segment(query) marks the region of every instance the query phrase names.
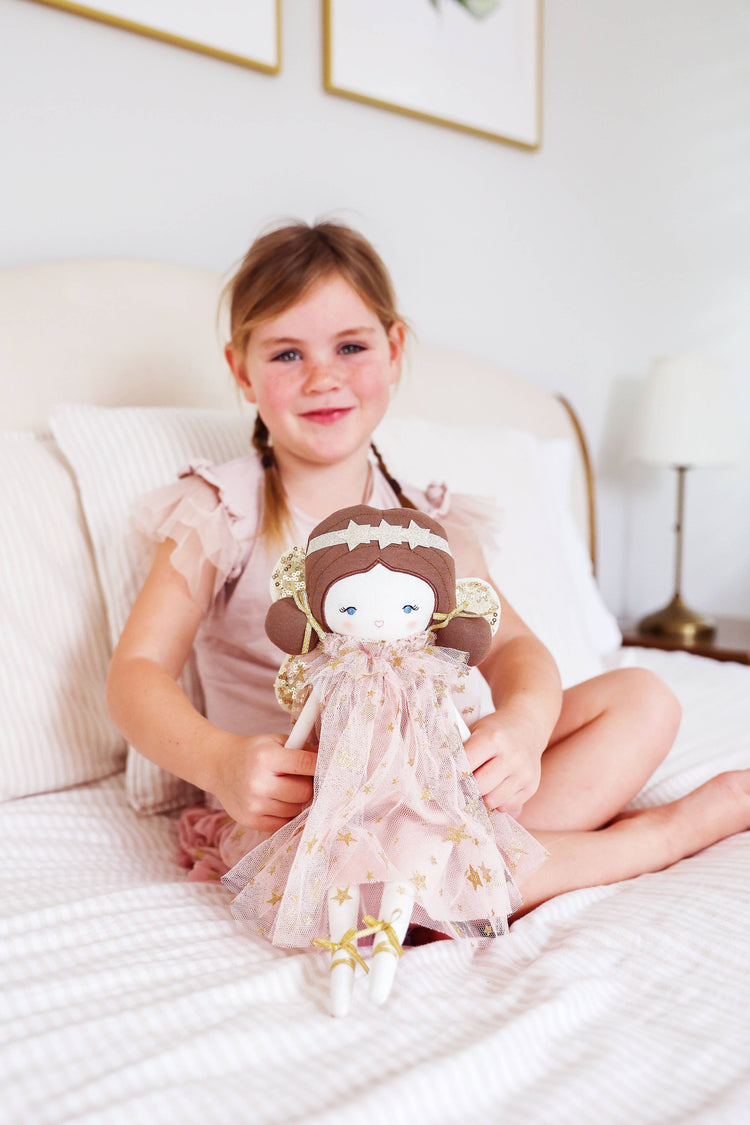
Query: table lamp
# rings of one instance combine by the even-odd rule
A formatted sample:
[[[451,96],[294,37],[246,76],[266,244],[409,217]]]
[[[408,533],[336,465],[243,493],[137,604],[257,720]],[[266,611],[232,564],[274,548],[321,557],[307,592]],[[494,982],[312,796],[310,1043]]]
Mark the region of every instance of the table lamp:
[[[721,372],[710,360],[694,354],[655,359],[645,385],[632,444],[632,453],[635,458],[649,464],[676,469],[677,476],[677,497],[675,531],[675,593],[667,606],[641,620],[638,627],[640,632],[672,639],[684,643],[711,638],[715,633],[715,623],[687,606],[681,597],[686,474],[688,469],[698,466],[717,466],[730,464],[740,457],[739,437],[730,408]]]

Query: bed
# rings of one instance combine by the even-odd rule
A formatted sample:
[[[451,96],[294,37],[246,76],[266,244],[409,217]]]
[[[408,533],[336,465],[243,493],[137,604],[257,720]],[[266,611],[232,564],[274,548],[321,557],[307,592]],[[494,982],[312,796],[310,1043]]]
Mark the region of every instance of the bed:
[[[224,369],[215,312],[222,279],[210,270],[136,261],[79,261],[22,267],[0,273],[0,366],[4,420],[0,443],[0,607],[5,665],[0,681],[4,742],[0,771],[3,864],[0,869],[0,1121],[33,1125],[133,1122],[365,1123],[406,1121],[440,1125],[471,1121],[542,1123],[742,1122],[750,1119],[749,833],[732,837],[662,873],[560,896],[514,923],[508,936],[482,948],[451,940],[407,949],[388,1005],[372,1008],[360,984],[347,1020],[327,1015],[328,967],[324,953],[281,951],[236,929],[221,885],[189,882],[174,861],[177,810],[196,795],[127,748],[104,714],[103,683],[109,656],[144,567],[144,552],[127,519],[134,496],[167,480],[194,455],[223,460],[246,447],[250,425]],[[558,399],[487,364],[413,341],[407,373],[378,439],[393,471],[417,486],[446,479],[454,490],[490,495],[502,508],[504,524],[491,569],[512,602],[552,649],[567,684],[608,667],[642,664],[663,676],[683,701],[684,721],[670,756],[633,804],[642,806],[674,799],[719,771],[749,764],[750,668],[684,654],[621,647],[618,627],[596,591],[591,470],[574,413]],[[188,667],[184,684],[198,701],[200,686]]]

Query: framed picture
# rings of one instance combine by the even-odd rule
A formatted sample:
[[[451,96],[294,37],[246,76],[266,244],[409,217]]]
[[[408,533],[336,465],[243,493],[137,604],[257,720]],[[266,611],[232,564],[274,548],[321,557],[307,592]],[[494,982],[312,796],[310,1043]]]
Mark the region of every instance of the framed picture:
[[[95,4],[69,2],[65,0],[33,0],[39,3],[89,18],[241,65],[272,74],[279,73],[281,65],[281,0],[101,0]]]
[[[328,92],[527,149],[538,149],[541,139],[542,73],[542,0],[324,0],[324,85]]]

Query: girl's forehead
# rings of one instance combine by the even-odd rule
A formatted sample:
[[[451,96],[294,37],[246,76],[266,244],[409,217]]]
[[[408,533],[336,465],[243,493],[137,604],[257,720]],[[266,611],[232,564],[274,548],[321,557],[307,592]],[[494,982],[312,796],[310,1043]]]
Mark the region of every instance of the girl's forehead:
[[[275,337],[292,338],[313,332],[324,334],[363,328],[382,331],[382,326],[375,313],[350,284],[340,274],[321,278],[302,297],[287,308],[257,325],[252,334],[257,340],[262,341]]]

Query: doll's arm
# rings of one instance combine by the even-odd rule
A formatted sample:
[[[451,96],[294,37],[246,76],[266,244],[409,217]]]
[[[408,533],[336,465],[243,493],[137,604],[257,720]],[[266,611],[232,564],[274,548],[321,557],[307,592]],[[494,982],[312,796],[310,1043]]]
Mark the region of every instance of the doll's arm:
[[[470,736],[470,731],[455,703],[453,700],[453,705],[455,716],[455,720],[463,743],[465,743]]]
[[[284,746],[289,749],[300,750],[304,748],[310,735],[313,730],[320,711],[320,705],[313,687],[296,721]]]

